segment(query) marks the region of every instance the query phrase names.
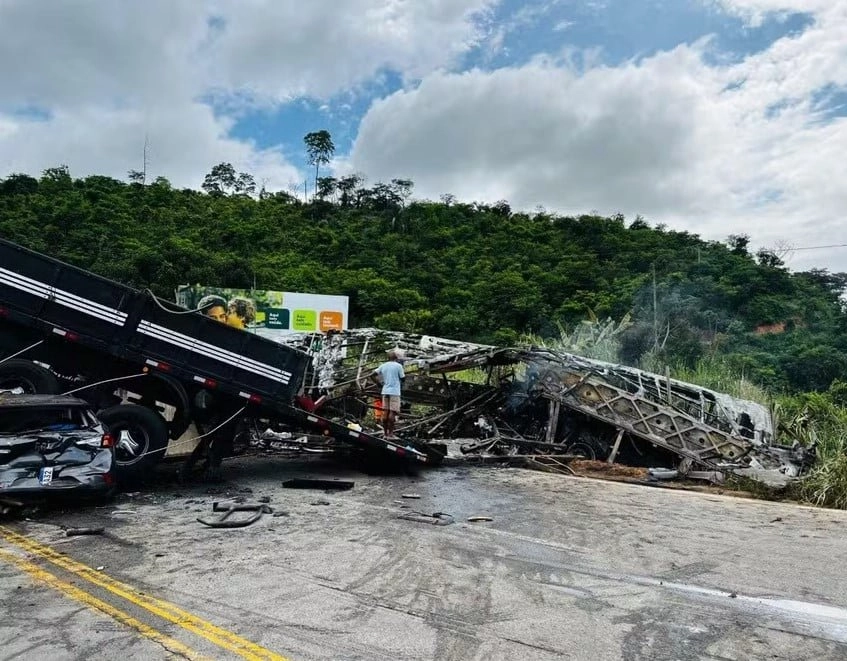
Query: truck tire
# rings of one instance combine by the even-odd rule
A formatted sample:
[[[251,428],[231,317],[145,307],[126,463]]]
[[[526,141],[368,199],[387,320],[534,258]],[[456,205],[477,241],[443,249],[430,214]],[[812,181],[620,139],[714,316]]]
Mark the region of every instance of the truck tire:
[[[61,388],[57,377],[49,370],[31,361],[22,359],[12,359],[0,364],[0,391],[7,390],[22,390],[24,394],[60,394]]]
[[[162,458],[168,443],[168,430],[166,422],[159,413],[139,405],[123,404],[108,408],[98,413],[98,417],[113,437],[115,445],[115,465],[119,483],[143,478]]]
[[[578,440],[569,445],[565,449],[565,453],[571,455],[581,457],[587,460],[601,460],[605,459],[608,453],[593,439],[588,438]]]

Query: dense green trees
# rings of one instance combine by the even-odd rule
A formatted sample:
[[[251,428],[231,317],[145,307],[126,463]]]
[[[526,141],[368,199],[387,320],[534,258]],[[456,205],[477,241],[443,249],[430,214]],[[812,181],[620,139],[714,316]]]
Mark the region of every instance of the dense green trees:
[[[646,220],[596,216],[564,217],[546,213],[513,213],[505,200],[492,205],[462,203],[455,200],[409,202],[413,182],[401,178],[366,186],[360,176],[318,179],[318,196],[307,205],[287,193],[263,193],[255,200],[253,178],[221,163],[205,178],[204,190],[176,190],[162,177],[147,185],[97,176],[73,180],[66,167],[52,168],[38,178],[18,173],[0,181],[0,236],[169,298],[178,284],[197,283],[244,287],[298,290],[349,295],[353,325],[370,324],[488,342],[513,342],[523,333],[556,334],[560,325],[571,327],[589,314],[620,319],[631,312],[632,322],[624,337],[622,359],[635,364],[646,352],[663,360],[693,364],[704,354],[717,353],[751,378],[775,389],[827,389],[835,378],[847,379],[847,320],[841,302],[847,275],[816,271],[790,274],[776,255],[749,255],[747,236],[733,236],[727,244],[705,241],[690,233],[650,227]]]

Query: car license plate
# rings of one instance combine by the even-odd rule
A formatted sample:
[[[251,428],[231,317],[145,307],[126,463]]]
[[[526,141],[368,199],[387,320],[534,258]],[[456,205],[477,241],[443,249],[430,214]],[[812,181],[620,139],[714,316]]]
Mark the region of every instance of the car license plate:
[[[53,475],[53,467],[45,467],[40,469],[39,474],[39,483],[44,486],[48,485],[52,483]]]

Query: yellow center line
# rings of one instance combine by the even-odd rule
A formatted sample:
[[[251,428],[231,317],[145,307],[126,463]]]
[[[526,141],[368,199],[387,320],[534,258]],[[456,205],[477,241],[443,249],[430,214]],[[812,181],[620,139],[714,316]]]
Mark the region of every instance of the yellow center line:
[[[34,581],[48,586],[94,610],[98,611],[136,631],[141,635],[157,643],[172,653],[180,655],[193,661],[203,661],[208,658],[201,655],[184,644],[149,626],[130,615],[97,598],[74,585],[58,578],[37,565],[6,550],[0,548],[0,559],[29,575]]]
[[[55,551],[51,548],[19,534],[4,526],[0,526],[0,535],[6,542],[43,559],[97,586],[102,588],[167,621],[177,625],[195,634],[216,645],[250,661],[289,661],[287,658],[209,622],[164,600],[146,594],[129,585],[123,583]]]

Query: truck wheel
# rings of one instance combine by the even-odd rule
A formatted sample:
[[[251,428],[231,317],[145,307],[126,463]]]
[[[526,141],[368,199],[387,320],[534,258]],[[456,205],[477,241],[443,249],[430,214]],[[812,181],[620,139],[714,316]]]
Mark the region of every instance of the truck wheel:
[[[139,405],[123,404],[108,408],[98,413],[98,417],[106,427],[114,439],[116,471],[120,482],[141,478],[151,470],[162,458],[168,443],[168,431],[166,422],[159,413]]]
[[[596,460],[598,454],[597,449],[592,442],[578,441],[566,447],[565,452],[568,454],[584,458],[588,460]]]
[[[23,394],[60,394],[61,390],[57,377],[49,370],[31,361],[22,359],[12,359],[0,364],[0,391],[11,391]]]

